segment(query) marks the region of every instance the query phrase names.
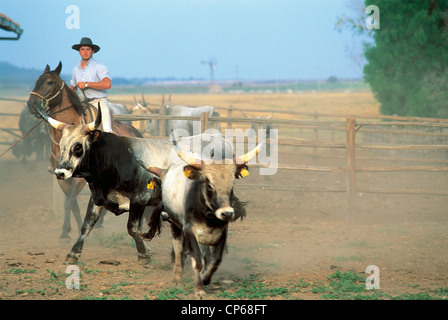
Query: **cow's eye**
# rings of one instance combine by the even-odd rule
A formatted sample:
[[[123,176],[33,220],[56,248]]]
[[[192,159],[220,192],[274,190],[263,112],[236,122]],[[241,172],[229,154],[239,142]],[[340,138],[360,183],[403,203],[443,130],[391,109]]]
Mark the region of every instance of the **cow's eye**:
[[[209,182],[208,181],[206,188],[207,188],[207,192],[212,193],[213,193],[215,189],[213,185]]]
[[[82,144],[78,143],[74,145],[72,149],[73,154],[78,157],[82,155],[82,149],[83,151]]]

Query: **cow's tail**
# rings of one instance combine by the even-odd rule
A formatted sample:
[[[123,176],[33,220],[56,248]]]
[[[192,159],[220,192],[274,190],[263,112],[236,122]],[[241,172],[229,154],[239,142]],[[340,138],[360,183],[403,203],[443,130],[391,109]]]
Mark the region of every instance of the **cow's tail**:
[[[148,223],[149,229],[147,233],[142,233],[142,237],[149,241],[153,239],[155,235],[160,235],[161,231],[162,223],[162,217],[163,205],[161,201],[155,208],[154,208],[149,221]]]

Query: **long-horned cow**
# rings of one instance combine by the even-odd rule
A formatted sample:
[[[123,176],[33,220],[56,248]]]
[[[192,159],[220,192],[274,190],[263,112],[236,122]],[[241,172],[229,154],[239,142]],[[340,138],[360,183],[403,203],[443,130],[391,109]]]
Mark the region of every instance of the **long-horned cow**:
[[[242,156],[210,162],[209,159],[200,159],[191,152],[185,152],[178,146],[177,141],[173,139],[174,146],[183,162],[171,164],[167,169],[161,169],[153,164],[149,165],[130,150],[136,161],[150,172],[160,177],[162,184],[162,202],[154,212],[150,224],[150,234],[153,235],[160,231],[161,219],[156,217],[163,211],[167,212],[170,218],[175,258],[173,273],[175,282],[180,284],[182,280],[182,268],[185,255],[183,254],[184,248],[188,250],[192,258],[192,265],[195,275],[195,294],[201,297],[205,294],[204,286],[210,283],[212,276],[221,262],[227,238],[228,224],[237,217],[238,213],[233,189],[235,180],[247,176],[248,172],[247,162],[256,156],[264,142]]]
[[[99,217],[101,206],[117,215],[130,211],[127,225],[129,235],[135,239],[139,259],[149,259],[149,249],[146,245],[139,231],[140,224],[143,212],[147,205],[156,206],[160,200],[160,189],[147,189],[148,181],[152,179],[153,175],[139,166],[127,151],[129,147],[139,156],[162,167],[168,167],[171,144],[168,139],[143,138],[120,136],[98,130],[101,120],[101,111],[98,107],[99,112],[95,122],[83,125],[69,125],[51,118],[39,111],[41,115],[53,128],[62,131],[62,137],[60,141],[61,157],[55,172],[58,179],[68,179],[72,177],[84,178],[87,182],[91,191],[92,195],[86,214],[79,238],[68,255],[66,261],[68,263],[74,263],[80,258],[84,242]]]

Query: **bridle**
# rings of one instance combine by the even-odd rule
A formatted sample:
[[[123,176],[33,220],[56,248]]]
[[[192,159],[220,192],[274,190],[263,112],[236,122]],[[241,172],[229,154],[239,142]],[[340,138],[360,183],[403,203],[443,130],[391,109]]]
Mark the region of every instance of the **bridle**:
[[[49,98],[46,98],[39,94],[33,91],[30,92],[30,95],[34,95],[42,99],[42,102],[44,102],[45,111],[47,112],[49,108],[49,103],[60,94],[61,94],[63,89],[65,85],[65,83],[63,80],[60,88],[54,95]]]
[[[65,82],[63,80],[61,86],[54,95],[48,98],[45,97],[33,91],[30,92],[30,95],[34,95],[41,99],[42,99],[41,105],[44,113],[48,113],[50,109],[49,104],[49,103],[59,95],[61,94],[65,86]],[[47,131],[52,141],[55,145],[59,146],[59,143],[55,140],[53,135],[48,126],[47,127]],[[56,161],[60,161],[60,160],[54,153],[52,149],[50,150],[51,154],[50,154]],[[66,110],[71,107],[71,103],[69,106],[61,110],[59,110],[53,113],[54,114],[65,111]],[[37,108],[36,106],[33,107]]]

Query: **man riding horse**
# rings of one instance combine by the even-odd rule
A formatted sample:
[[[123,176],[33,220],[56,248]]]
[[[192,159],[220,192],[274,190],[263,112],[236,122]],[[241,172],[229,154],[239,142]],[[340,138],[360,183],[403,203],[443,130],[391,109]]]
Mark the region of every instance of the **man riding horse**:
[[[72,79],[70,82],[70,88],[74,90],[79,89],[77,93],[81,101],[85,101],[88,102],[96,107],[100,103],[103,118],[102,123],[104,132],[112,132],[112,122],[110,114],[109,103],[107,96],[107,89],[111,89],[111,79],[110,74],[106,66],[97,62],[97,61],[92,58],[93,54],[98,52],[101,48],[97,45],[92,43],[90,38],[85,37],[81,39],[80,43],[72,46],[72,49],[78,51],[82,59],[74,68],[72,74]]]
[[[37,114],[37,108],[57,120],[77,125],[90,122],[95,116],[91,114],[73,90],[69,88],[61,78],[60,74],[62,67],[62,62],[52,72],[47,64],[43,74],[37,80],[27,103],[28,108],[31,113]],[[69,233],[71,229],[70,214],[72,212],[76,219],[79,229],[81,229],[82,220],[78,203],[76,199],[77,196],[84,186],[86,182],[83,178],[75,178],[67,180],[57,180],[66,197],[64,203],[64,210],[65,210],[63,231],[60,238],[69,238]],[[55,170],[59,162],[61,155],[61,151],[59,145],[61,137],[61,132],[51,127],[50,136],[52,140],[52,145],[50,155],[50,161],[52,166],[52,170]],[[129,124],[121,122],[112,122],[112,130],[118,135],[142,137],[141,133]],[[93,206],[93,201],[89,201],[88,209]],[[85,83],[79,83],[79,86],[85,87]],[[105,103],[101,103],[101,110],[103,111],[102,107]],[[104,113],[110,115],[109,111]]]

